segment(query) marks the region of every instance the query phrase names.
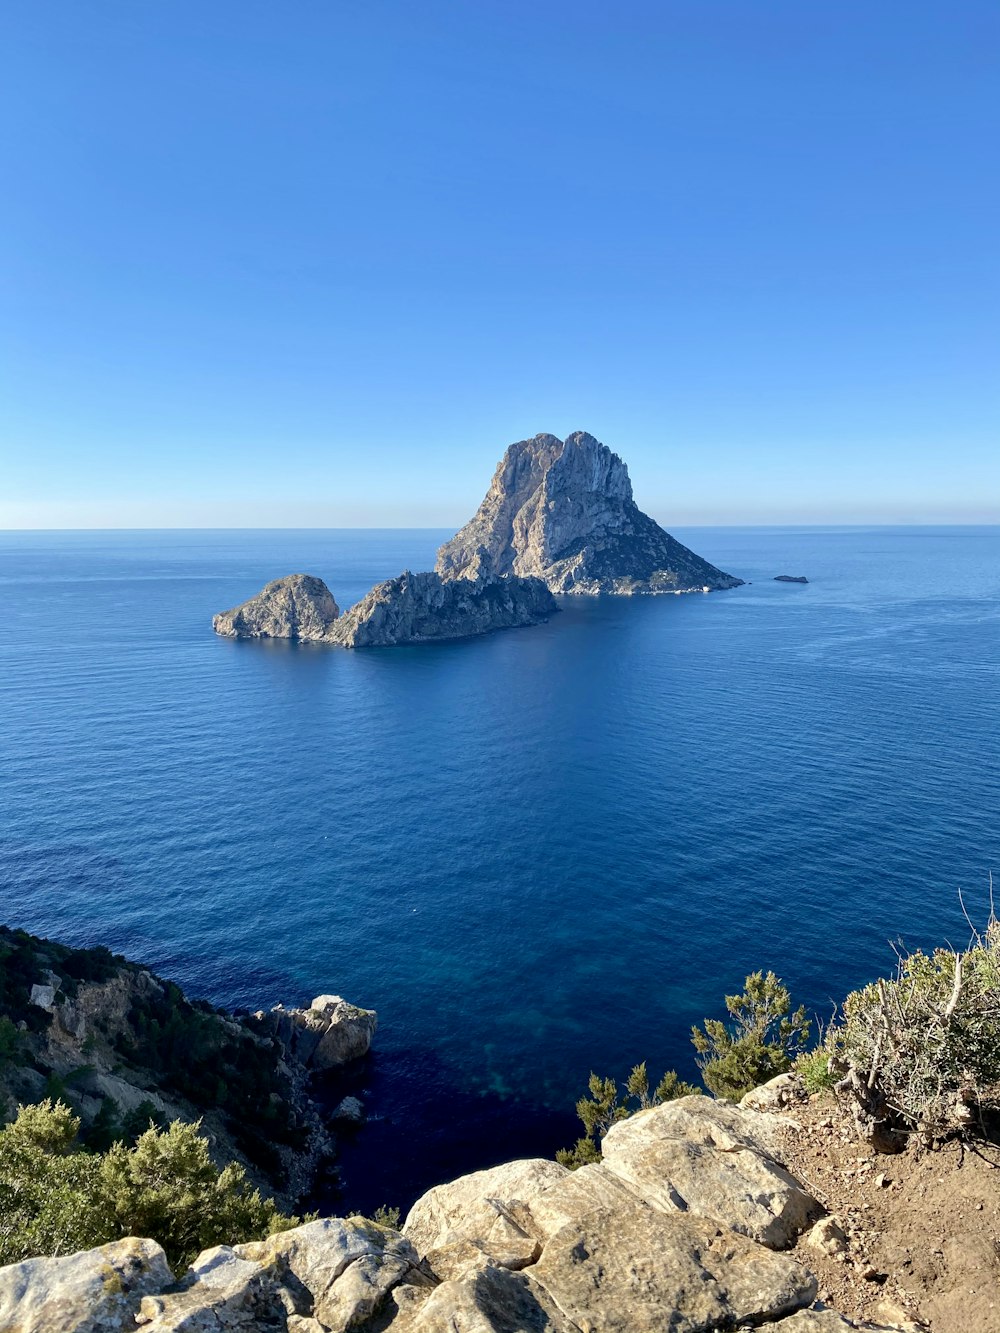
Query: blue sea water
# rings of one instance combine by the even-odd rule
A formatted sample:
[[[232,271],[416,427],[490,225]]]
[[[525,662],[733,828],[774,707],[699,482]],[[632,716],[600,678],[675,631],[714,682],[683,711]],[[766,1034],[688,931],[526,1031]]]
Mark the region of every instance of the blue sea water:
[[[0,533],[0,920],[76,944],[106,943],[220,1004],[259,1007],[335,990],[380,1012],[376,1054],[354,1081],[374,1117],[343,1149],[346,1205],[406,1204],[428,1184],[517,1154],[548,1153],[577,1137],[572,1107],[592,1069],[621,1076],[637,1061],[695,1076],[688,1031],[754,968],[774,968],[816,1013],[893,962],[889,940],[924,946],[968,937],[957,889],[979,921],[988,909],[988,873],[1000,866],[1000,528],[676,529],[677,537],[751,585],[711,596],[569,600],[547,625],[451,644],[353,653],[319,646],[224,641],[211,633],[210,616],[293,570],[324,576],[343,607],[402,567],[429,568],[444,531]],[[808,574],[808,586],[773,583],[777,573]]]

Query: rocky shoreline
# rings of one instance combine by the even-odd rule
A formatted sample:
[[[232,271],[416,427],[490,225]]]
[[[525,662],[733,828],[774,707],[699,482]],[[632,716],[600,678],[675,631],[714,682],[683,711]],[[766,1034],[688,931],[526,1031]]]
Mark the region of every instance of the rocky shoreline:
[[[84,1134],[95,1141],[141,1132],[150,1123],[199,1122],[217,1166],[238,1161],[252,1182],[287,1209],[307,1199],[336,1156],[330,1121],[309,1087],[314,1076],[347,1066],[367,1054],[377,1025],[377,1015],[335,996],[318,996],[308,1008],[276,1008],[238,1016],[186,998],[178,987],[143,967],[102,949],[76,949],[0,926],[0,1020],[7,1029],[12,1053],[0,1061],[0,1111],[58,1096],[81,1118]]]

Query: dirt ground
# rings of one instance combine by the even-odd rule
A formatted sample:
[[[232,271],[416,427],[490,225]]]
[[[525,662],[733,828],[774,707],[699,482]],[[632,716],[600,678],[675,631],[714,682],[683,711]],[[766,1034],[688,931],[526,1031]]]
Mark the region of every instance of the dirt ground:
[[[799,1239],[795,1255],[818,1276],[821,1299],[853,1318],[889,1322],[939,1333],[1000,1333],[1000,1147],[984,1147],[981,1152],[951,1144],[930,1152],[914,1145],[905,1153],[891,1156],[876,1154],[859,1141],[832,1093],[826,1092],[788,1108],[787,1114],[802,1128],[785,1133],[785,1159],[790,1170],[839,1221],[847,1240],[842,1253],[823,1254],[804,1236]]]

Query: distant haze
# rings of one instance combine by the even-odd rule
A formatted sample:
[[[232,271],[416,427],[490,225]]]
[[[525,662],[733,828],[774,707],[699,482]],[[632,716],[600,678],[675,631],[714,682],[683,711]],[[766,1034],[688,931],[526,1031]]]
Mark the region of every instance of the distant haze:
[[[992,3],[897,5],[669,0],[447,3],[271,4],[255,0],[192,0],[98,7],[55,0],[6,7],[0,19],[3,207],[0,227],[0,527],[457,526],[472,514],[507,443],[541,431],[589,430],[627,460],[639,505],[667,526],[692,524],[1000,522],[1000,100],[996,89],[1000,10]]]

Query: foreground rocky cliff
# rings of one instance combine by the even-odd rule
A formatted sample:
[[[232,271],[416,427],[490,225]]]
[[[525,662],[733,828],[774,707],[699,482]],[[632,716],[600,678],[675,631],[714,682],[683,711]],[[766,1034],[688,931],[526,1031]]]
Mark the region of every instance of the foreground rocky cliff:
[[[696,591],[738,587],[743,581],[723,572],[675,540],[635,505],[627,467],[619,456],[585,432],[576,432],[563,441],[546,433],[511,445],[498,466],[490,488],[475,516],[439,551],[436,569],[445,579],[511,575],[538,576],[553,592],[626,594]]]
[[[62,1258],[35,1259],[0,1270],[0,1328],[6,1333],[100,1333],[141,1329],[149,1333],[347,1333],[647,1333],[708,1333],[713,1330],[760,1327],[780,1333],[844,1333],[860,1326],[822,1304],[813,1272],[786,1252],[823,1212],[819,1202],[783,1165],[781,1141],[786,1118],[693,1096],[645,1111],[615,1126],[605,1138],[603,1161],[574,1172],[541,1158],[512,1162],[433,1189],[416,1202],[400,1231],[356,1217],[315,1221],[262,1241],[207,1250],[176,1282],[158,1245],[134,1238]],[[901,1325],[885,1321],[862,1326],[887,1330]]]

